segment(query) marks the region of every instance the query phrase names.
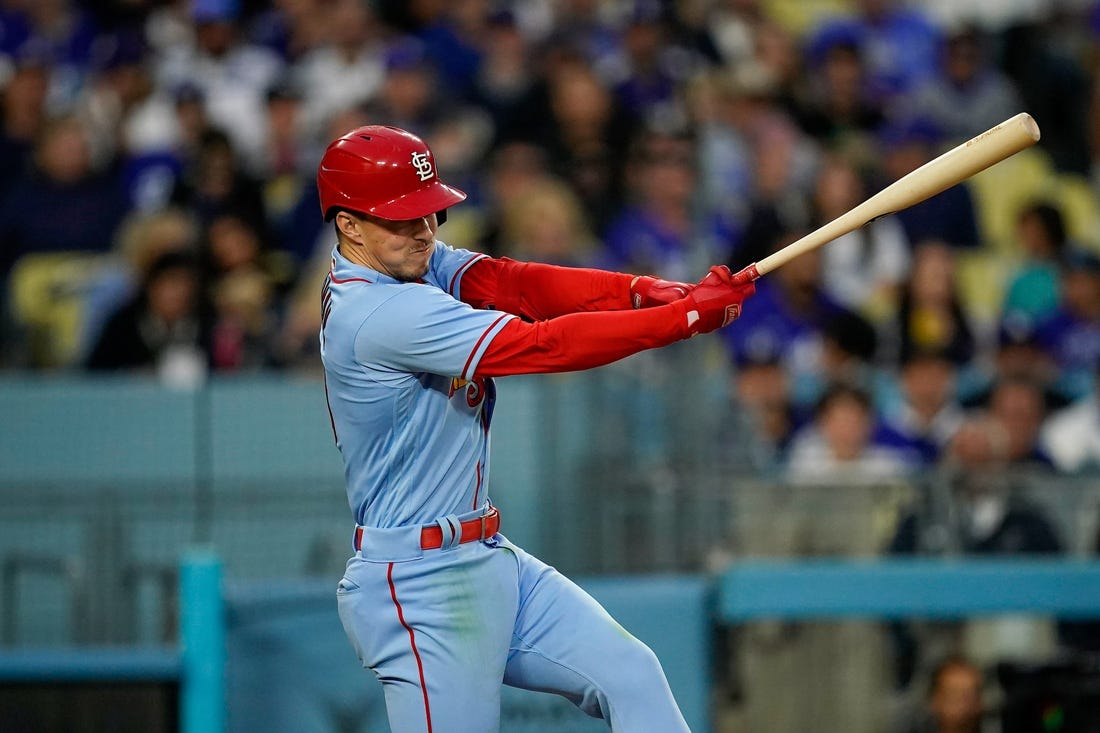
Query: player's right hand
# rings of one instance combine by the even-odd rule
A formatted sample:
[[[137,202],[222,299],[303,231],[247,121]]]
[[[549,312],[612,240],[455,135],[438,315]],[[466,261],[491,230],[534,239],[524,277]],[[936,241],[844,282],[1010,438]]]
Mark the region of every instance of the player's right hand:
[[[755,283],[751,281],[740,284],[733,283],[731,271],[725,266],[714,266],[683,300],[686,307],[686,315],[688,328],[692,335],[711,332],[727,325],[740,316],[743,301],[755,292]]]

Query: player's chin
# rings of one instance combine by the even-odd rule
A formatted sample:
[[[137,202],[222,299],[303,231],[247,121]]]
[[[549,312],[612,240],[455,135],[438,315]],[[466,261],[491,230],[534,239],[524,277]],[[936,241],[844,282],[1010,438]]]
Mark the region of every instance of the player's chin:
[[[395,279],[405,282],[416,282],[423,278],[427,273],[429,269],[428,262],[421,263],[409,263],[398,272],[394,274]]]

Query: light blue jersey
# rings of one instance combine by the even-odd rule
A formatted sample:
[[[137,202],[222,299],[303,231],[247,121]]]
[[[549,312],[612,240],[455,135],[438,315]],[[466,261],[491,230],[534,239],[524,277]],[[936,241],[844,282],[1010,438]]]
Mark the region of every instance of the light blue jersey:
[[[380,528],[425,524],[445,515],[465,513],[488,503],[489,425],[496,393],[492,380],[474,377],[479,362],[492,340],[515,315],[476,309],[458,300],[462,276],[482,255],[437,242],[428,271],[420,283],[405,283],[347,260],[334,248],[332,268],[324,285],[322,303],[321,356],[325,368],[327,396],[337,443],[344,460],[348,500],[358,525]]]

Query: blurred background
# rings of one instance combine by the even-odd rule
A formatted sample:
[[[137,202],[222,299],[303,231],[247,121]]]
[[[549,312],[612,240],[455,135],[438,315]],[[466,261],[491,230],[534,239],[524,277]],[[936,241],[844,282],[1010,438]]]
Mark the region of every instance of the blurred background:
[[[694,730],[721,732],[1100,731],[1100,581],[1095,573],[1100,526],[1100,7],[1094,0],[410,0],[107,0],[0,0],[0,729],[7,731],[177,731],[188,697],[181,666],[181,564],[198,549],[216,559],[225,630],[224,698],[206,731],[386,731],[380,693],[339,630],[334,598],[353,527],[326,413],[317,347],[319,291],[335,235],[321,220],[313,176],[326,143],[358,124],[394,124],[422,136],[434,149],[441,178],[470,194],[438,233],[443,242],[489,254],[696,281],[712,263],[740,269],[830,220],[929,159],[1023,110],[1043,129],[1041,143],[935,197],[850,234],[762,279],[742,318],[727,330],[587,373],[500,380],[490,489],[509,537],[578,580],[660,655]],[[967,596],[965,569],[996,560],[994,590],[973,587],[973,606],[1038,566],[1069,605],[1035,599],[1024,613],[971,613],[945,607],[873,612],[873,587],[841,617],[807,617],[799,600],[758,615],[730,612],[720,580],[747,561],[830,561],[841,567],[927,559],[956,570],[955,594]],[[603,730],[563,702],[506,692],[504,731]]]

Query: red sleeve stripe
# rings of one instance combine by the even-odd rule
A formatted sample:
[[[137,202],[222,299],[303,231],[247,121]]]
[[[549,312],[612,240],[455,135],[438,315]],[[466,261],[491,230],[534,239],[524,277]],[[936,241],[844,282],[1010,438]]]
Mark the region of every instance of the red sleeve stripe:
[[[457,269],[448,286],[448,293],[457,298],[455,292],[455,288],[460,278],[467,269],[478,260],[479,260],[488,256],[482,253],[478,253],[471,257]]]
[[[472,350],[464,366],[461,377],[468,380],[473,379],[473,374],[476,368],[476,362],[479,361],[480,357],[488,346],[487,338],[492,334],[495,335],[503,326],[505,321],[515,318],[512,314],[504,313],[499,316],[483,333]]]

